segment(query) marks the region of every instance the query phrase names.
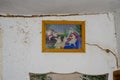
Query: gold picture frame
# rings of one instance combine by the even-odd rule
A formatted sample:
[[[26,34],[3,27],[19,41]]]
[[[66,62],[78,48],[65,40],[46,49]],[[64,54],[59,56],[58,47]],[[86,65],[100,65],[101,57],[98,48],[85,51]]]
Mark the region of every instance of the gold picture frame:
[[[85,21],[68,21],[52,20],[43,20],[42,23],[42,52],[75,52],[84,53],[85,51]]]

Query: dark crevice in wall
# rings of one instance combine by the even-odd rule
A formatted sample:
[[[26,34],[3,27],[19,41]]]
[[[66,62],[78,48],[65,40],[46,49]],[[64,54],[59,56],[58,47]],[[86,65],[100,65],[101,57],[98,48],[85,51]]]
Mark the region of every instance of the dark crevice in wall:
[[[103,14],[107,14],[105,13],[90,13],[88,14],[54,14],[42,15],[27,15],[29,16],[25,15],[9,15],[11,14],[4,15],[0,15],[0,17],[13,17],[11,18],[15,17],[19,17],[28,18],[40,17],[44,17],[57,16],[55,17],[59,16],[57,17],[64,16],[72,16],[85,15],[94,15]]]

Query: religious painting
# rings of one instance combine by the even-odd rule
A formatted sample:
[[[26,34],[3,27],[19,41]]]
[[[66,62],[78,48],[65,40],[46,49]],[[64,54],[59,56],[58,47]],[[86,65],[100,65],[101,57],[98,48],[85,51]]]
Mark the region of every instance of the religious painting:
[[[85,51],[85,21],[57,21],[49,20],[45,20],[43,21],[42,22],[42,52],[79,52],[84,53]]]

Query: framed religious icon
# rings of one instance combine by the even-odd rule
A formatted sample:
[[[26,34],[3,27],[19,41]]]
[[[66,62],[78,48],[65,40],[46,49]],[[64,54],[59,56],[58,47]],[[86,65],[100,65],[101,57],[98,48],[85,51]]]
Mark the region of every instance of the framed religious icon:
[[[84,53],[85,51],[85,21],[65,21],[49,20],[43,20],[42,23],[42,52],[77,52]]]

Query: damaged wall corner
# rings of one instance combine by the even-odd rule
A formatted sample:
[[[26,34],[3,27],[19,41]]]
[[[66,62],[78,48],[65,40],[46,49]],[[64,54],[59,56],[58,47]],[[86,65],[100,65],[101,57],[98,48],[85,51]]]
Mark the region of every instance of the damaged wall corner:
[[[114,11],[113,15],[114,13],[114,18],[115,22],[114,20],[115,26],[116,34],[115,32],[117,41],[117,47],[119,55],[119,67],[120,65],[120,30],[119,32],[120,28],[120,9],[116,9],[118,10]]]

